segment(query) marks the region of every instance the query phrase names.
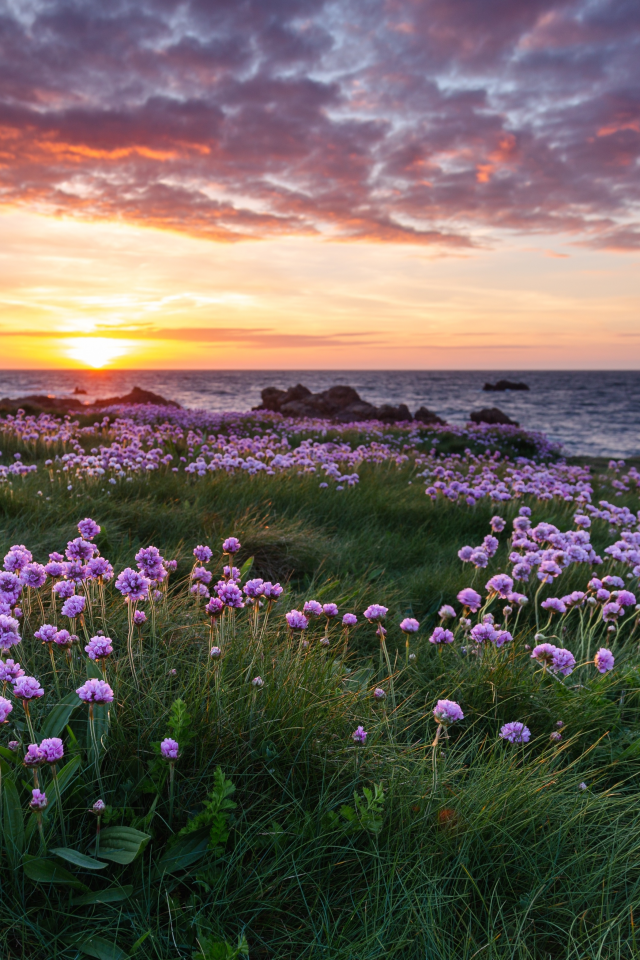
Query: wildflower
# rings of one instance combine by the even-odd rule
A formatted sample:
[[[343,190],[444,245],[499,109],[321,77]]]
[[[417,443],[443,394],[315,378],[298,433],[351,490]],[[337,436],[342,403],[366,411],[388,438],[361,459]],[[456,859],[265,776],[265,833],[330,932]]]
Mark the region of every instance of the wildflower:
[[[489,562],[489,554],[482,548],[476,548],[472,553],[470,559],[471,563],[478,569],[487,567]]]
[[[8,742],[8,749],[9,749],[13,752],[17,752],[18,749],[20,745],[18,741],[13,740]]]
[[[505,723],[501,728],[499,736],[503,739],[511,743],[527,743],[530,739],[531,734],[529,728],[524,724],[518,721]]]
[[[553,742],[560,742],[562,739],[562,734],[558,731],[553,731],[550,735],[549,739]]]
[[[45,793],[37,788],[32,790],[32,799],[29,805],[32,810],[39,812],[45,809],[48,804],[48,800]]]
[[[81,687],[76,689],[76,693],[83,702],[105,704],[113,701],[114,697],[113,691],[107,682],[93,678],[89,678]]]
[[[464,562],[470,562],[473,552],[473,548],[469,546],[463,546],[458,552],[458,557]]]
[[[587,785],[585,782],[581,782],[579,785],[579,789],[582,791],[586,790],[587,789]]]
[[[177,562],[174,558],[173,560],[165,560],[164,565],[165,569],[169,572],[175,572],[178,566]]]
[[[74,619],[79,615],[83,613],[85,606],[85,597],[81,596],[72,596],[64,602],[61,611],[62,615],[69,617],[70,619]]]
[[[613,669],[615,663],[615,659],[611,651],[606,648],[601,648],[596,652],[594,659],[595,666],[600,673],[603,674]]]
[[[406,634],[416,633],[419,629],[420,624],[416,619],[412,618],[405,618],[399,623],[400,630]]]
[[[429,642],[433,644],[448,644],[454,642],[454,636],[451,631],[440,626],[439,626],[434,629],[432,634],[429,638]]]
[[[264,685],[264,681],[260,676],[256,676],[251,682],[253,687],[259,689],[263,687]]]
[[[438,612],[439,617],[444,620],[447,619],[452,619],[456,617],[455,609],[452,606],[444,604]]]
[[[318,616],[322,615],[323,609],[321,604],[314,600],[304,602],[303,613],[312,616]]]
[[[263,595],[264,581],[260,578],[255,578],[247,581],[244,587],[244,592],[246,596],[252,599],[256,599]]]
[[[194,548],[193,553],[194,557],[200,562],[205,564],[209,562],[212,558],[213,554],[212,550],[206,545],[199,545]]]
[[[334,603],[327,603],[323,604],[322,611],[325,617],[332,618],[338,616],[339,612],[338,606]]]
[[[117,590],[122,594],[125,599],[136,601],[144,599],[148,594],[150,583],[149,579],[142,575],[140,572],[128,567],[117,577],[115,585]]]
[[[49,624],[43,624],[38,630],[34,632],[34,637],[40,640],[44,643],[49,643],[54,641],[57,631],[57,627]]]
[[[277,601],[284,591],[284,588],[278,583],[273,584],[273,583],[266,581],[263,588],[263,596],[270,601]]]
[[[222,654],[222,650],[216,646],[212,646],[210,653],[210,657],[215,660],[219,659]]]
[[[3,697],[0,697],[0,724],[6,723],[9,715],[13,709],[13,704],[7,699]]]
[[[162,582],[167,577],[167,572],[164,566],[164,559],[157,548],[153,546],[139,549],[135,556],[136,561],[139,571],[150,581]]]
[[[464,714],[459,704],[454,701],[445,699],[437,701],[432,713],[439,724],[448,725],[464,719]]]
[[[530,657],[548,665],[552,664],[554,654],[558,648],[554,645],[549,643],[543,643],[534,647]]]
[[[289,627],[292,631],[302,631],[308,627],[308,618],[301,612],[294,609],[288,612],[285,617]]]
[[[382,688],[378,687],[374,689],[373,695],[375,700],[380,701],[386,699],[386,691]]]
[[[17,678],[13,686],[13,691],[16,698],[25,701],[42,697],[44,695],[44,691],[36,678],[24,675]]]
[[[566,613],[566,604],[559,598],[549,598],[541,603],[542,608],[562,614]]]
[[[53,588],[54,592],[58,598],[65,600],[75,595],[75,583],[70,581],[62,581],[55,584]]]
[[[409,656],[409,661],[415,661],[416,657],[416,654],[414,653],[410,653]]]
[[[238,582],[241,578],[241,573],[239,569],[235,566],[224,565],[223,570],[223,575],[227,578]]]
[[[53,641],[59,646],[65,648],[70,648],[75,640],[77,642],[77,636],[69,633],[66,629],[61,629],[56,634]]]
[[[385,618],[389,608],[379,604],[371,604],[364,612],[365,618],[371,622],[379,621]]]
[[[8,603],[12,605],[16,603],[23,589],[23,584],[18,576],[10,572],[0,572],[0,600]]]
[[[473,612],[475,612],[481,607],[481,597],[476,591],[471,588],[465,588],[459,592],[457,596],[458,601]]]
[[[58,762],[64,757],[64,749],[62,740],[57,737],[53,737],[42,740],[39,747],[45,762],[53,764]]]
[[[564,648],[558,648],[554,655],[551,670],[555,673],[559,673],[564,676],[568,676],[572,673],[576,663],[575,658],[571,652]]]
[[[384,638],[387,634],[387,629],[381,624],[383,623],[379,623],[375,634],[381,638]],[[407,644],[408,642],[408,634],[407,636]]]
[[[494,532],[502,532],[506,525],[506,521],[502,517],[496,516],[492,516],[490,523],[491,527]]]
[[[94,802],[91,808],[92,812],[99,816],[103,813],[106,808],[106,805],[103,800],[99,799]]]
[[[37,744],[29,744],[25,755],[23,761],[24,766],[32,768],[41,766],[45,762],[44,753]]]
[[[496,595],[506,600],[508,596],[513,589],[513,579],[504,574],[496,574],[486,583],[485,587],[489,594],[494,596]]]
[[[478,624],[471,629],[470,636],[476,643],[481,644],[485,642],[495,642],[497,637],[497,633],[493,626],[489,623],[485,624]]]
[[[113,652],[112,640],[108,637],[99,635],[91,638],[89,642],[84,648],[89,658],[94,661],[104,659]]]
[[[66,571],[66,563],[62,561],[49,561],[44,567],[46,574],[54,578],[62,577]]]
[[[86,518],[78,523],[77,527],[82,537],[86,540],[93,540],[101,531],[101,527],[94,521],[90,518]]]
[[[513,576],[515,580],[526,582],[530,576],[532,568],[527,562],[519,562],[514,565],[513,570]]]
[[[178,742],[171,738],[165,738],[160,745],[161,754],[163,758],[170,760],[176,760],[179,756],[179,746]]]
[[[0,614],[0,650],[7,651],[10,647],[19,643],[21,639],[19,633],[19,625],[18,620],[5,614]]]
[[[24,585],[33,589],[38,589],[44,584],[47,578],[47,572],[44,566],[38,563],[32,562],[26,564],[20,572],[20,580]]]
[[[565,726],[564,721],[560,720],[559,720],[557,721],[556,722],[556,728],[557,726],[560,730],[561,729]]]
[[[357,618],[354,614],[350,613],[345,613],[342,618],[342,623],[345,627],[349,627],[354,626],[357,622]]]
[[[12,573],[19,572],[25,565],[33,560],[31,552],[23,545],[13,545],[4,558],[4,570]]]
[[[212,597],[205,607],[205,610],[210,617],[215,618],[219,616],[224,609],[225,605],[219,597]]]
[[[240,609],[244,607],[244,603],[242,599],[242,594],[237,584],[232,581],[219,581],[215,588],[219,598],[226,606]]]
[[[229,554],[233,554],[239,551],[241,547],[241,543],[237,538],[232,536],[224,540],[222,547],[223,553]]]
[[[356,745],[365,745],[368,734],[367,731],[365,731],[363,726],[359,725],[356,729],[351,735],[353,740]]]
[[[629,591],[625,590],[619,590],[615,595],[617,604],[624,608],[628,606],[635,606],[636,602],[636,598],[634,594]]]
[[[145,612],[140,610],[136,610],[133,616],[133,620],[134,624],[139,626],[147,621],[147,617]]]

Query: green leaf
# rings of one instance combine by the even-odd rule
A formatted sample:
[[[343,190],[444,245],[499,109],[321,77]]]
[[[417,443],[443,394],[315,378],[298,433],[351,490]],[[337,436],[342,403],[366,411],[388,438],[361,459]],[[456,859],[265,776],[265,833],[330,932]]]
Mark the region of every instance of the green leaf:
[[[24,873],[32,880],[39,883],[48,883],[65,885],[73,887],[80,890],[87,890],[86,885],[80,881],[62,866],[54,861],[30,856],[26,855],[24,859],[23,864]]]
[[[73,945],[83,953],[98,960],[127,960],[129,955],[122,950],[117,945],[99,937],[93,937],[82,942],[77,942]]]
[[[58,783],[61,797],[65,791],[71,784],[81,764],[81,757],[76,755],[66,764],[62,768],[57,775]],[[55,816],[57,807],[55,803],[50,803],[47,808],[43,811],[43,820],[47,820],[51,816]]]
[[[128,898],[134,890],[132,884],[118,887],[109,887],[99,891],[84,894],[71,900],[71,904],[75,906],[101,904],[117,902]]]
[[[102,672],[98,664],[93,660],[87,658],[86,665],[87,678],[92,679],[90,678],[102,680],[104,679]]]
[[[369,667],[363,667],[352,671],[345,679],[344,686],[351,692],[365,692],[369,686],[374,673],[374,669]]]
[[[2,825],[7,854],[11,866],[15,869],[18,865],[25,848],[24,815],[15,783],[11,780],[6,779],[3,783],[2,811],[3,815],[3,821]]]
[[[243,580],[248,575],[251,570],[253,566],[254,560],[253,556],[246,560],[240,569],[240,580]]]
[[[122,864],[130,864],[144,848],[150,839],[149,835],[130,827],[124,826],[113,826],[101,831],[98,855],[103,858]]]
[[[46,738],[59,737],[64,730],[68,723],[74,710],[81,705],[81,701],[74,691],[66,696],[58,703],[51,708],[46,720],[41,728],[41,738]]]
[[[70,848],[55,848],[50,851],[64,860],[84,869],[97,870],[103,869],[109,865]]]
[[[17,752],[12,751],[5,747],[0,746],[0,757],[2,757],[7,761],[15,765],[20,762],[20,758]]]
[[[154,880],[166,873],[173,873],[186,869],[204,857],[209,845],[209,827],[204,827],[198,831],[179,838],[172,846],[166,849],[159,861],[155,865]]]
[[[226,779],[220,767],[214,771],[214,786],[205,802],[203,810],[188,821],[187,825],[179,832],[178,836],[185,836],[200,830],[204,826],[210,827],[209,842],[209,849],[215,849],[225,843],[229,835],[227,826],[231,811],[235,809],[236,804],[228,798],[235,792],[235,787],[232,781]]]
[[[140,937],[135,942],[130,949],[130,955],[133,955],[142,944],[151,934],[151,930],[149,929]]]

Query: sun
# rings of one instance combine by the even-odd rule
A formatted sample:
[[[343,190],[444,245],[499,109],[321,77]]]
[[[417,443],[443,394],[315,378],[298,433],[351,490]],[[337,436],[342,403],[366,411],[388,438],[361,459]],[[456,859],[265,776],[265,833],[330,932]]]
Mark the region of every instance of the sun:
[[[107,365],[130,350],[131,345],[125,341],[101,337],[79,337],[69,342],[66,352],[69,357],[95,369],[101,368]]]

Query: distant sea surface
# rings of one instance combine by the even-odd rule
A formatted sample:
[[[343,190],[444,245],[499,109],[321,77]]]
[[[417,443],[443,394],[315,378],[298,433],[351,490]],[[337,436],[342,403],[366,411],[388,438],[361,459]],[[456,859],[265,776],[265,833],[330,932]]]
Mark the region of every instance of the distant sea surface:
[[[190,408],[198,407],[216,411],[246,411],[260,402],[260,390],[269,385],[284,388],[301,382],[316,392],[337,384],[351,384],[364,399],[375,404],[405,402],[412,413],[423,404],[452,424],[465,424],[471,411],[496,405],[526,429],[541,431],[562,444],[567,454],[623,458],[640,455],[640,371],[247,371],[72,371],[0,371],[0,396],[13,398],[31,394],[70,395],[76,387],[87,391],[79,398],[83,401],[126,394],[135,386],[151,390]],[[483,384],[500,379],[523,381],[531,388],[525,392],[483,392]]]

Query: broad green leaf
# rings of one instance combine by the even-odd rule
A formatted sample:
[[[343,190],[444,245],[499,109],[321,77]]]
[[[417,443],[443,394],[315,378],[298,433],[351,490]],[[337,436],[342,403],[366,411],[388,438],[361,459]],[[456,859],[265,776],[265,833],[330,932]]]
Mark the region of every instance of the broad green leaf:
[[[87,676],[90,680],[92,678],[102,680],[104,679],[102,672],[98,664],[93,660],[87,658],[86,664],[86,668]]]
[[[67,788],[71,785],[81,764],[81,757],[76,755],[66,764],[62,768],[57,775],[61,797]],[[57,806],[54,802],[50,802],[46,809],[43,812],[43,821],[57,814]],[[51,801],[54,795],[52,787],[50,794]]]
[[[64,730],[68,723],[74,710],[81,705],[81,701],[74,691],[66,696],[58,703],[52,707],[44,723],[41,728],[41,738],[59,737]]]
[[[3,832],[8,859],[14,869],[18,866],[25,847],[24,814],[15,783],[11,780],[5,779],[3,783],[2,798]]]
[[[144,848],[150,839],[149,835],[130,827],[124,826],[113,826],[101,831],[98,856],[117,863],[126,864],[131,863]]]
[[[50,851],[68,862],[84,869],[95,870],[101,870],[109,865],[79,852],[71,848],[55,848]]]
[[[84,941],[74,943],[74,946],[83,953],[98,960],[127,960],[129,955],[122,950],[116,945],[100,937],[92,937]]]
[[[72,899],[71,904],[75,906],[100,904],[117,902],[128,898],[134,890],[132,884],[119,887],[110,887],[102,890],[81,895]]]
[[[147,930],[141,937],[140,936],[131,947],[130,950],[130,955],[133,955],[142,944],[151,934],[151,930]]]
[[[26,875],[32,880],[39,883],[49,883],[65,885],[74,887],[80,890],[87,890],[86,885],[79,880],[63,867],[55,861],[46,859],[42,859],[35,857],[25,856],[23,863],[23,868]]]
[[[240,579],[243,581],[246,575],[247,577],[253,566],[254,561],[254,557],[249,557],[242,566],[240,570]]]
[[[344,680],[344,686],[351,692],[359,691],[364,692],[368,687],[374,674],[373,668],[366,667],[362,667],[351,672]]]
[[[0,746],[0,757],[4,758],[8,762],[15,765],[15,764],[19,763],[21,759],[17,751],[15,752],[5,747]]]
[[[201,859],[206,854],[209,842],[209,828],[207,827],[199,831],[180,838],[177,842],[163,852],[162,856],[155,865],[153,876],[156,879],[166,873],[172,873],[186,869]]]

